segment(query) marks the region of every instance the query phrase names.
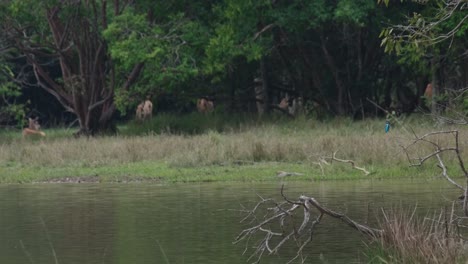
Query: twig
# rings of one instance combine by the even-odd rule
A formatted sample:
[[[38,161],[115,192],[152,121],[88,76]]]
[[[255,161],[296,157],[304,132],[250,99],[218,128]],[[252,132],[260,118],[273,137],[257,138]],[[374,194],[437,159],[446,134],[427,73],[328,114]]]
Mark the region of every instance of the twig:
[[[256,32],[253,38],[253,40],[256,40],[261,34],[275,26],[275,25],[276,24],[272,23],[266,26],[258,32]]]
[[[168,258],[160,243],[159,244],[159,240],[156,240],[156,242],[158,245],[162,254],[166,264],[169,264],[170,263]]]
[[[41,223],[42,224],[45,231],[46,236],[50,247],[55,261],[55,264],[59,264],[57,256],[53,245],[51,241],[47,227],[42,217],[40,217]]]
[[[30,263],[32,264],[34,263],[30,254],[26,249],[22,241],[23,240],[19,240],[21,247],[23,251],[26,255]]]
[[[314,198],[305,196],[302,195],[298,200],[304,201],[305,206],[310,210],[314,207],[322,213],[337,219],[341,220],[349,226],[367,235],[374,237],[379,237],[383,231],[379,229],[375,229],[358,223],[353,220],[344,214],[338,213],[320,205],[318,201]]]

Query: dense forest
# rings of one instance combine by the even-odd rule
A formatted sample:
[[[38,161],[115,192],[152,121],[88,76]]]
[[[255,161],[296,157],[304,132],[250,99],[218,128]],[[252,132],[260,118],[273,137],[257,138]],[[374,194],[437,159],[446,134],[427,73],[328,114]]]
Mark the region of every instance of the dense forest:
[[[0,120],[1,126],[21,126],[28,116],[38,116],[49,125],[77,122],[80,133],[89,134],[115,129],[115,120],[133,118],[137,105],[147,97],[154,102],[154,114],[161,112],[181,113],[195,111],[197,98],[214,100],[215,112],[281,113],[292,117],[303,114],[316,118],[347,116],[357,118],[384,115],[376,105],[384,109],[394,109],[406,113],[417,111],[441,111],[455,104],[465,114],[468,108],[467,95],[462,93],[468,86],[468,3],[462,0],[440,1],[314,0],[242,0],[200,1],[178,0],[163,1],[141,0],[7,0],[0,3],[1,30],[0,41]],[[424,96],[427,85],[432,84],[432,94]],[[287,107],[280,107],[281,100],[286,98]]]

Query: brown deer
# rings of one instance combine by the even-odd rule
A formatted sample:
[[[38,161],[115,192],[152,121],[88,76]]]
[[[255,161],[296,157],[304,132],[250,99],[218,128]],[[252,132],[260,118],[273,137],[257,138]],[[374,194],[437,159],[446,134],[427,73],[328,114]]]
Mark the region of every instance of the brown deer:
[[[47,136],[46,135],[44,132],[40,131],[39,132],[40,126],[40,125],[38,121],[38,117],[37,117],[33,119],[32,118],[28,118],[28,128],[24,128],[22,132],[23,138],[27,136],[34,135],[39,135],[43,137]]]
[[[284,97],[281,101],[278,106],[279,108],[284,110],[287,111],[288,111],[289,103],[289,97],[287,96],[285,97]]]
[[[136,120],[142,120],[143,118],[143,110],[144,102],[143,102],[139,104],[138,105],[136,109],[136,114],[135,116]]]
[[[428,83],[425,89],[424,96],[429,99],[433,98],[432,97],[433,92],[432,85],[430,82],[429,85]]]
[[[199,98],[197,102],[197,108],[198,112],[203,113],[209,113],[213,111],[214,110],[214,106],[213,101],[203,98]]]
[[[147,120],[152,118],[153,105],[151,101],[148,99],[138,105],[136,111],[136,119],[139,120]]]

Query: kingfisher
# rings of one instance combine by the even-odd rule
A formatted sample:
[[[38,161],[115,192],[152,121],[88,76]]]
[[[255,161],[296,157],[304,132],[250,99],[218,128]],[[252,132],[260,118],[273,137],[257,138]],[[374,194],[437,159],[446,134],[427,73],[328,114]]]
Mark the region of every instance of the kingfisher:
[[[388,133],[390,129],[390,124],[389,120],[386,120],[385,127],[385,133]]]

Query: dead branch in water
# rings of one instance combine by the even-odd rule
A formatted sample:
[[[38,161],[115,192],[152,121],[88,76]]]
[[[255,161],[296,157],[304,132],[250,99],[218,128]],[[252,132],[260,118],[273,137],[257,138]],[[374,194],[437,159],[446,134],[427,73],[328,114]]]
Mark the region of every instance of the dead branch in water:
[[[249,256],[248,261],[256,257],[255,263],[259,263],[262,257],[266,253],[269,255],[275,254],[289,241],[293,241],[297,248],[296,254],[288,263],[300,259],[301,263],[305,262],[306,258],[303,253],[303,249],[313,240],[313,235],[322,219],[325,215],[338,219],[352,228],[368,236],[375,238],[381,236],[383,231],[379,229],[375,229],[358,223],[344,214],[333,211],[321,205],[315,198],[301,195],[296,202],[289,199],[284,195],[284,184],[281,189],[281,195],[285,201],[278,203],[272,199],[265,199],[259,196],[261,199],[247,214],[241,221],[241,223],[250,220],[250,224],[256,223],[240,232],[233,243],[236,244],[244,240],[246,243],[244,254],[248,251],[248,245],[251,239],[258,235],[260,238],[259,242],[254,246],[254,252]],[[261,210],[266,210],[267,214],[260,219],[255,216],[263,211]],[[302,208],[303,214],[298,213]],[[298,225],[299,221],[302,224]]]
[[[463,207],[464,215],[468,217],[468,173],[461,155],[459,140],[459,132],[456,130],[450,130],[446,131],[439,131],[427,133],[419,137],[416,133],[413,133],[414,137],[408,145],[402,147],[411,166],[422,166],[427,161],[433,157],[436,157],[438,161],[438,166],[442,171],[442,176],[450,183],[463,191]],[[456,156],[457,163],[465,178],[465,186],[462,185],[453,180],[451,176],[447,173],[447,168],[441,156],[441,154],[447,152],[453,152]],[[429,145],[432,149],[430,152],[423,156],[411,157],[410,150],[424,143]],[[453,139],[451,146],[442,146],[436,137],[440,136],[443,135],[451,136]]]

